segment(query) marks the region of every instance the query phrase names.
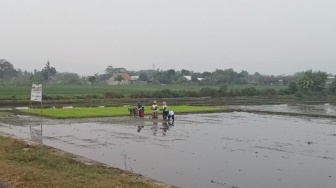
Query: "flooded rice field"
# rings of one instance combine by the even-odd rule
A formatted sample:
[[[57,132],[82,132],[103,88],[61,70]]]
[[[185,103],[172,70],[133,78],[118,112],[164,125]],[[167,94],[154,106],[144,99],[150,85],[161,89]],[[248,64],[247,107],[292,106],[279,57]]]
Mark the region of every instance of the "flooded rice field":
[[[286,104],[278,105],[233,105],[229,107],[235,109],[250,110],[257,110],[275,112],[281,112],[294,113],[307,114],[328,115],[335,115],[336,117],[336,106],[325,103],[327,104],[312,105],[300,104],[290,105]]]
[[[336,122],[332,119],[322,119],[254,114],[241,112],[227,113],[181,115],[177,116],[174,124],[158,120],[154,121],[148,118],[143,119],[130,117],[111,118],[101,122],[96,121],[51,123],[43,125],[43,136],[40,141],[47,145],[57,148],[123,169],[129,170],[179,187],[240,188],[253,188],[270,187],[275,188],[292,187],[301,188],[314,187],[333,188],[336,184]],[[0,130],[23,138],[37,137],[39,131],[31,131],[29,126],[11,126],[0,123]],[[38,130],[41,126],[33,126],[34,130]]]

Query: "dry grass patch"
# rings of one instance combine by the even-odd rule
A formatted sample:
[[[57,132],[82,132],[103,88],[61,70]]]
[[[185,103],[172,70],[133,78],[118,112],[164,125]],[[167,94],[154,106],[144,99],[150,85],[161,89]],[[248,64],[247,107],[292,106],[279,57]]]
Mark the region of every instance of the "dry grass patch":
[[[159,187],[158,185],[138,175],[127,172],[117,169],[94,165],[90,166],[73,159],[71,155],[62,153],[44,146],[33,146],[21,141],[0,135],[0,178],[11,186],[16,187],[98,187],[139,187],[137,188],[144,187]]]

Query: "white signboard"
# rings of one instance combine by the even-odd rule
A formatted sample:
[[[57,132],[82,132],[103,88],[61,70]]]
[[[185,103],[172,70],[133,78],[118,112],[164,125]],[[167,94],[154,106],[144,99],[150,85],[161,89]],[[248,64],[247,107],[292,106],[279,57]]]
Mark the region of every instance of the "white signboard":
[[[37,84],[39,85],[32,84],[31,97],[32,98],[29,100],[34,101],[42,102],[42,84]]]

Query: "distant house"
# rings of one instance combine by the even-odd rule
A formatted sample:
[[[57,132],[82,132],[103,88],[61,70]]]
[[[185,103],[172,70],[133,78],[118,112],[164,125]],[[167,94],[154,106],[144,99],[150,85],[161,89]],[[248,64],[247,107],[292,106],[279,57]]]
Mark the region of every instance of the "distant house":
[[[139,76],[131,76],[130,84],[135,85],[147,85],[147,81],[145,81],[139,80]]]
[[[131,84],[131,77],[126,73],[118,73],[114,74],[112,77],[105,82],[109,85],[127,85]],[[122,80],[120,81],[117,80],[120,75],[122,78]]]
[[[155,78],[156,77],[153,76],[149,77],[147,84],[148,83],[154,83],[155,82]]]
[[[191,81],[192,77],[191,79],[191,76],[182,76],[188,80],[186,81]]]
[[[334,81],[335,77],[333,76],[328,76],[327,79],[326,84],[328,85],[332,83]]]
[[[131,76],[131,80],[138,80],[139,78],[139,76]]]
[[[274,77],[270,76],[269,77],[265,77],[261,78],[261,83],[263,83],[265,85],[287,85],[290,83],[288,82],[294,81],[294,78],[289,76]]]

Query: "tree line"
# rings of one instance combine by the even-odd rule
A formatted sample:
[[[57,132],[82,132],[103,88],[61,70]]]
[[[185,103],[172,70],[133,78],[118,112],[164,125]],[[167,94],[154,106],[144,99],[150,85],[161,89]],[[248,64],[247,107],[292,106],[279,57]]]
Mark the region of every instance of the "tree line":
[[[246,96],[269,95],[307,95],[336,94],[336,80],[332,75],[322,71],[318,71],[308,70],[303,72],[299,72],[289,76],[277,76],[263,75],[257,72],[250,74],[246,71],[237,72],[232,69],[217,69],[211,72],[196,72],[184,69],[180,70],[168,69],[170,70],[150,70],[130,71],[124,68],[117,68],[112,66],[108,66],[103,74],[97,74],[89,76],[80,76],[76,73],[63,73],[57,72],[56,68],[51,66],[49,60],[41,70],[34,70],[33,72],[23,71],[20,69],[15,69],[14,65],[4,59],[0,59],[0,82],[2,85],[7,84],[13,84],[19,86],[29,85],[33,83],[62,84],[106,84],[106,81],[119,73],[126,73],[132,76],[138,76],[140,81],[147,81],[153,84],[196,84],[206,86],[198,93],[191,93],[188,91],[180,91],[178,94],[173,91],[166,91],[171,96]],[[289,80],[286,87],[279,89],[257,89],[254,85],[270,84],[272,80],[283,80],[284,78]],[[159,93],[149,93],[139,91],[139,93],[135,93],[134,97],[138,96],[149,97],[155,95],[162,95]],[[229,88],[229,85],[250,85],[240,89]],[[219,90],[207,88],[208,85],[216,85],[221,86]],[[122,79],[122,77],[118,76],[114,79]],[[121,96],[118,94],[110,94],[113,96]]]

